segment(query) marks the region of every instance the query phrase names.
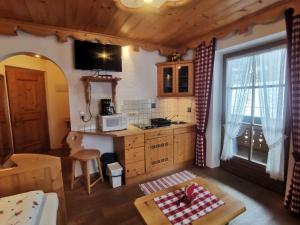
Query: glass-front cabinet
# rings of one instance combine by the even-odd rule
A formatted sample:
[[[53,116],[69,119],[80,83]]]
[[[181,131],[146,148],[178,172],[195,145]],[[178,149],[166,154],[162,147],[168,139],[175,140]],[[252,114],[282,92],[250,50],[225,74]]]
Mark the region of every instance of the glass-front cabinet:
[[[193,61],[180,61],[178,62],[169,62],[157,64],[157,70],[158,74],[157,79],[158,84],[157,88],[158,94],[157,92],[158,97],[175,96],[192,96],[194,93],[194,82],[193,65]]]
[[[174,92],[175,88],[174,86],[175,82],[175,67],[173,66],[167,66],[162,68],[163,79],[162,82],[162,92],[166,94],[172,94]]]

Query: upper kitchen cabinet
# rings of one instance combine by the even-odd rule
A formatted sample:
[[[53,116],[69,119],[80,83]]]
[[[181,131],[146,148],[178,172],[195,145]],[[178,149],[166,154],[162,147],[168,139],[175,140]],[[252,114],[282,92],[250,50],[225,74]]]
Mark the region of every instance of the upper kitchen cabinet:
[[[161,63],[157,64],[157,97],[165,97],[194,96],[194,74],[193,61],[178,61],[176,62],[171,62]]]

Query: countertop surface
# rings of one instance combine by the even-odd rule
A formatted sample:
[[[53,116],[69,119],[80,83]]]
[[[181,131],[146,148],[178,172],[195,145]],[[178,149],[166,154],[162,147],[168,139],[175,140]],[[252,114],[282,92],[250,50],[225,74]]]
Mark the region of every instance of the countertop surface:
[[[77,131],[84,134],[97,135],[102,136],[121,137],[133,135],[143,134],[145,133],[163,130],[171,129],[182,128],[197,125],[194,123],[186,123],[184,124],[173,124],[169,126],[164,127],[160,127],[151,129],[144,130],[137,127],[133,125],[129,125],[128,128],[129,129],[119,131],[103,132],[102,131],[93,129],[94,130]]]

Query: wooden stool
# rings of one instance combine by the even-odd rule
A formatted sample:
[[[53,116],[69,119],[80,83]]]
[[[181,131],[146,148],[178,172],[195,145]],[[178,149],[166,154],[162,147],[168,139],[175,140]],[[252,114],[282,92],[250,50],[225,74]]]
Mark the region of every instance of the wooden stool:
[[[101,180],[103,183],[103,176],[102,171],[100,158],[100,154],[101,154],[99,150],[88,149],[84,149],[70,156],[72,160],[72,166],[71,189],[73,189],[74,185],[79,179],[75,179],[75,169],[76,161],[79,161],[81,164],[83,175],[86,179],[86,186],[88,194],[90,194],[91,190],[91,186],[92,188],[97,182]],[[88,164],[89,159],[90,160],[96,160],[98,165],[99,173],[100,177],[96,179],[93,183],[91,183],[90,178]]]

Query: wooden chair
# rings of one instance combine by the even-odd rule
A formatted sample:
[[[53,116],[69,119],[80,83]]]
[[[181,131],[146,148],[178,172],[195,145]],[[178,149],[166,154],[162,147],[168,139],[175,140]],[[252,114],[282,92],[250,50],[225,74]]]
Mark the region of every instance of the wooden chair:
[[[91,187],[95,185],[100,179],[103,183],[103,177],[101,163],[100,159],[101,153],[99,150],[93,149],[85,149],[82,145],[83,134],[77,132],[71,131],[71,133],[70,131],[66,140],[68,146],[70,150],[69,153],[69,157],[72,161],[71,183],[71,189],[73,189],[74,185],[79,179],[75,179],[75,169],[76,161],[80,162],[83,173],[83,176],[85,176],[86,183],[86,187],[89,195],[91,191]],[[89,171],[88,162],[93,160],[97,160],[96,161],[98,165],[99,173],[99,178],[97,179],[91,184],[91,180],[90,178]]]

